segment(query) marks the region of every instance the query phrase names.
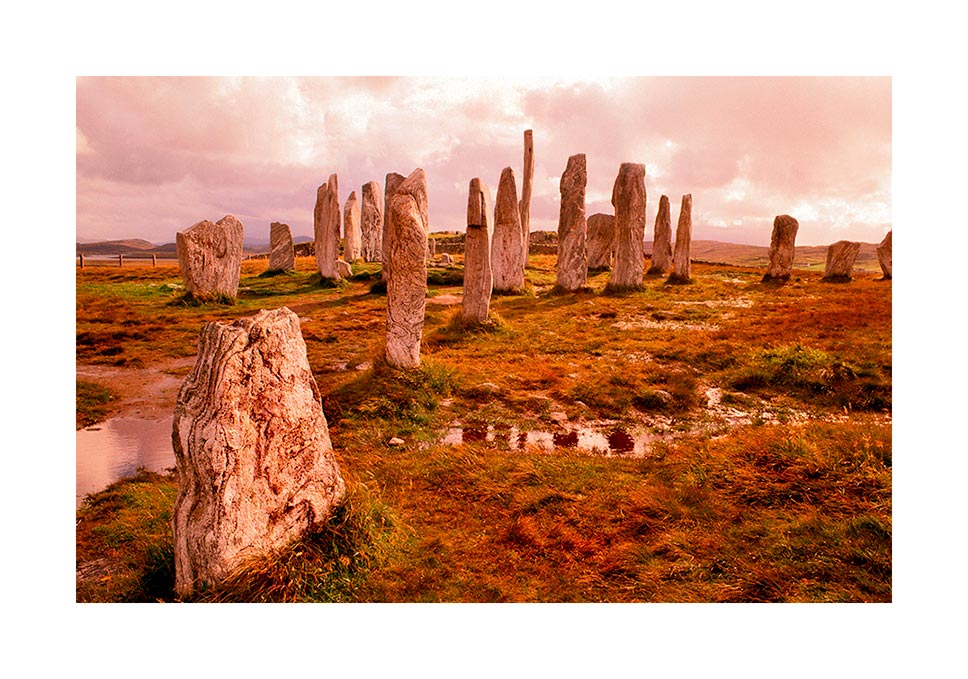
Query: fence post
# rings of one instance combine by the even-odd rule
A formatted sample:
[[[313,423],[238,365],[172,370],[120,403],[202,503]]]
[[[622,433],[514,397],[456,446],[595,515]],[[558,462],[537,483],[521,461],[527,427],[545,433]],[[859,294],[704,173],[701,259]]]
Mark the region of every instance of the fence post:
[[[155,267],[156,265],[156,255],[154,254],[152,254],[152,267]]]
[[[123,267],[123,254],[121,253],[118,254],[119,267]]]
[[[84,257],[83,253],[79,253],[80,268],[84,269]]]

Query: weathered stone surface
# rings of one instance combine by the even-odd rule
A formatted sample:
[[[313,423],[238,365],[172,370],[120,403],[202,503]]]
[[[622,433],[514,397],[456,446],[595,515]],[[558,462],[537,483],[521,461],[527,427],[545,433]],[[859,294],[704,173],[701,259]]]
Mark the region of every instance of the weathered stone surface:
[[[316,263],[320,274],[324,279],[339,280],[339,275],[336,269],[336,261],[339,255],[340,225],[340,213],[338,199],[338,180],[336,174],[332,174],[327,182],[318,187],[316,203],[314,213],[314,234]]]
[[[390,173],[386,175],[384,189],[384,207],[385,205],[381,247],[382,255],[382,267],[381,276],[384,280],[388,280],[390,273],[390,264],[387,252],[387,235],[389,224],[389,209],[390,201],[400,185],[407,179],[398,173]]]
[[[496,198],[494,224],[491,247],[491,263],[494,291],[510,293],[519,292],[524,289],[524,264],[522,260],[523,251],[521,243],[522,234],[514,173],[511,167],[507,167],[502,172]]]
[[[877,256],[885,279],[892,279],[892,229],[886,235],[882,241],[877,247]]]
[[[268,271],[294,271],[294,247],[290,227],[286,224],[275,222],[270,224],[270,250]]]
[[[646,275],[655,276],[661,276],[670,273],[673,268],[673,257],[671,227],[670,206],[668,196],[662,195],[660,199],[654,227],[653,245],[651,263]]]
[[[436,257],[436,240],[432,238],[428,238],[429,242],[429,253],[431,257]]]
[[[556,270],[556,288],[565,291],[574,291],[580,289],[586,283],[588,264],[586,246],[587,224],[585,213],[585,192],[587,177],[585,154],[576,154],[569,157],[565,170],[560,178],[560,207],[558,227],[558,244]]]
[[[243,247],[244,229],[242,222],[232,215],[227,215],[215,223],[204,220],[181,232],[176,232],[176,246],[180,272],[187,292],[200,299],[222,296],[233,298],[237,296]]]
[[[352,276],[352,268],[351,264],[346,261],[342,259],[337,259],[337,271],[340,277],[347,278]]]
[[[452,255],[448,253],[443,253],[440,258],[440,262],[442,265],[449,266],[454,264],[454,259]]]
[[[692,201],[691,194],[687,194],[682,197],[680,213],[677,228],[673,262],[673,271],[668,280],[672,283],[691,283],[691,211]]]
[[[344,206],[343,229],[344,233],[343,246],[343,259],[347,262],[353,262],[360,258],[362,254],[361,210],[355,190],[349,196]]]
[[[389,218],[384,252],[391,272],[387,280],[387,333],[386,358],[389,366],[401,368],[415,368],[420,366],[421,335],[424,322],[427,284],[427,268],[426,263],[428,223],[428,196],[425,172],[419,167],[397,187],[387,206]]]
[[[860,248],[861,243],[842,240],[829,245],[828,250],[823,281],[850,281],[852,277],[852,268]]]
[[[362,186],[361,217],[362,247],[361,248],[364,261],[369,262],[382,261],[383,227],[383,221],[384,203],[379,184],[374,180]]]
[[[615,211],[615,249],[613,269],[608,287],[610,291],[636,290],[642,286],[644,269],[644,241],[646,200],[645,177],[645,165],[636,163],[622,163],[614,184],[611,201]]]
[[[334,456],[318,389],[308,362],[297,316],[287,308],[264,310],[228,325],[212,321],[201,329],[197,361],[180,388],[175,408],[172,437],[179,489],[173,512],[176,593],[185,597],[197,588],[216,583],[249,558],[277,548],[324,523],[346,491]]]
[[[775,217],[769,254],[770,262],[767,272],[763,277],[763,282],[776,281],[787,281],[791,275],[794,258],[795,240],[799,225],[796,219],[788,215],[780,215]]]
[[[587,238],[586,245],[589,271],[602,271],[611,269],[615,243],[615,229],[614,216],[602,213],[597,213],[587,218]]]
[[[522,265],[526,267],[528,262],[530,238],[530,210],[532,193],[534,170],[533,131],[529,129],[524,132],[524,146],[522,192],[519,207],[522,232]]]
[[[492,235],[491,204],[491,194],[488,186],[478,178],[470,180],[467,210],[467,226],[465,240],[463,293],[461,316],[465,323],[483,323],[488,320],[493,281],[490,257],[490,242]]]

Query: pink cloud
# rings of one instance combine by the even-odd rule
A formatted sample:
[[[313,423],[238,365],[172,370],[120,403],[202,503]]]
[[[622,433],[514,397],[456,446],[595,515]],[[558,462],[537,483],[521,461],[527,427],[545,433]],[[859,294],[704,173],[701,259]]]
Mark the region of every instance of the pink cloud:
[[[289,222],[297,234],[310,235],[315,187],[334,171],[340,176],[340,202],[353,190],[392,171],[407,174],[419,165],[428,173],[431,225],[436,230],[463,230],[468,180],[476,176],[495,188],[502,169],[511,165],[520,180],[523,129],[533,128],[536,160],[532,220],[534,229],[556,229],[558,206],[557,179],[571,154],[585,152],[588,162],[588,213],[612,211],[607,197],[621,162],[646,163],[649,235],[659,195],[665,192],[676,206],[682,193],[693,193],[695,237],[767,243],[774,215],[802,207],[800,243],[824,243],[846,237],[877,241],[890,223],[891,139],[891,84],[888,78],[642,78],[588,82],[516,81],[501,79],[357,78],[78,78],[77,83],[77,234],[97,238],[144,237],[157,241],[173,241],[174,232],[202,219],[236,213],[254,235],[277,218]]]

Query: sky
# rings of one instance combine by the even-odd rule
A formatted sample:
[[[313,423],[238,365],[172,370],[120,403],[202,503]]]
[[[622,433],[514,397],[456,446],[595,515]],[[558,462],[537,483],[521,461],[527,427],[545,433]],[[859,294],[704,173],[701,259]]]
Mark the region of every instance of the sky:
[[[768,246],[775,215],[788,213],[800,221],[797,245],[824,245],[843,239],[878,243],[892,226],[892,86],[891,77],[642,77],[569,79],[546,77],[91,77],[76,78],[76,236],[85,240],[141,238],[157,243],[174,242],[175,234],[204,219],[215,221],[230,213],[243,220],[248,241],[267,241],[271,221],[288,222],[294,235],[311,236],[316,187],[337,173],[340,204],[370,180],[383,184],[386,173],[424,169],[428,177],[431,231],[464,231],[469,180],[479,176],[495,193],[502,168],[513,167],[521,195],[524,130],[533,129],[535,167],[531,230],[557,230],[560,176],[571,154],[585,153],[587,160],[586,214],[613,213],[609,196],[621,162],[646,164],[646,239],[650,241],[660,195],[669,195],[675,226],[682,194],[693,194],[693,238]]]

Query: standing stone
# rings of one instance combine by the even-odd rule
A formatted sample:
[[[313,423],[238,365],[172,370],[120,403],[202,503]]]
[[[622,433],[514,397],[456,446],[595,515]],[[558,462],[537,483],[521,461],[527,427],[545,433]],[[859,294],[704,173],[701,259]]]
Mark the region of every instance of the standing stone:
[[[636,163],[622,163],[614,184],[611,201],[615,211],[615,246],[614,267],[606,290],[616,292],[637,290],[642,287],[644,267],[644,243],[646,200],[645,177],[645,165]]]
[[[615,242],[615,231],[614,216],[602,213],[598,213],[587,217],[587,241],[588,271],[602,271],[611,269]]]
[[[646,275],[651,276],[660,276],[668,274],[673,268],[673,258],[670,209],[669,198],[665,195],[661,195],[654,227],[654,232],[651,265]]]
[[[200,332],[198,358],[179,390],[174,413],[172,437],[179,488],[173,511],[175,590],[179,597],[217,583],[249,558],[283,547],[306,532],[321,528],[343,496],[346,488],[333,453],[319,392],[310,367],[297,315],[286,308],[258,311],[257,315],[227,324],[208,322]]]
[[[351,264],[342,259],[337,259],[337,271],[342,278],[348,278],[352,276],[352,268]]]
[[[360,206],[354,190],[349,196],[344,206],[344,216],[343,223],[344,227],[343,258],[346,262],[353,262],[361,257],[362,245],[361,216]]]
[[[382,261],[383,221],[384,204],[379,185],[376,181],[370,181],[362,187],[361,222],[362,244],[361,250],[364,261],[369,262]]]
[[[829,245],[828,250],[824,275],[822,281],[845,282],[852,280],[852,268],[860,248],[860,243],[842,240]]]
[[[528,262],[530,234],[530,210],[533,184],[534,166],[533,131],[529,129],[524,132],[523,182],[521,199],[519,205],[522,233],[522,245],[523,251],[522,266],[526,267]]]
[[[885,279],[892,279],[892,231],[891,229],[877,247],[877,256]]]
[[[432,258],[436,256],[436,239],[430,238],[429,241],[429,253]]]
[[[385,178],[384,203],[385,208],[381,244],[382,266],[381,276],[385,282],[389,278],[391,266],[387,252],[387,235],[389,224],[389,209],[390,201],[400,185],[405,181],[405,177],[396,173],[388,173]]]
[[[680,213],[677,227],[673,266],[673,271],[668,279],[668,283],[691,283],[691,259],[690,255],[691,245],[691,211],[692,201],[691,194],[687,194],[682,197]]]
[[[560,179],[560,192],[561,196],[558,229],[558,233],[556,290],[573,291],[580,289],[586,283],[588,264],[586,246],[587,224],[585,213],[585,191],[587,178],[585,153],[569,156],[565,170]]]
[[[287,224],[273,222],[270,226],[270,250],[268,271],[294,271],[294,248],[290,228]]]
[[[795,240],[798,229],[798,221],[790,215],[780,215],[775,217],[769,254],[770,262],[768,270],[763,277],[762,282],[777,281],[785,281],[790,278],[794,259],[794,248]]]
[[[340,280],[336,264],[339,253],[340,216],[338,200],[338,182],[336,174],[332,174],[327,182],[318,188],[314,217],[315,256],[319,273],[324,280]]]
[[[184,231],[176,233],[176,244],[180,273],[184,281],[186,292],[195,297],[203,300],[221,296],[232,298],[237,297],[243,248],[244,228],[242,222],[232,215],[226,215],[216,223],[205,220],[201,221]]]
[[[429,215],[426,177],[424,171],[418,167],[396,190],[386,207],[389,217],[384,253],[391,273],[387,280],[387,333],[386,360],[391,367],[404,368],[415,368],[420,366],[421,335],[424,322],[427,284],[427,270],[426,261]]]
[[[443,253],[440,259],[440,263],[445,266],[450,266],[454,264],[454,259],[452,255],[448,253]]]
[[[488,320],[493,281],[490,256],[490,242],[492,234],[491,209],[491,195],[488,186],[477,177],[470,181],[467,211],[467,227],[465,239],[464,276],[461,318],[465,323],[474,324],[484,323]]]
[[[494,224],[491,247],[491,262],[494,291],[508,293],[518,293],[524,289],[524,267],[522,261],[523,250],[521,244],[522,234],[514,173],[511,167],[507,167],[502,172],[496,198]]]

